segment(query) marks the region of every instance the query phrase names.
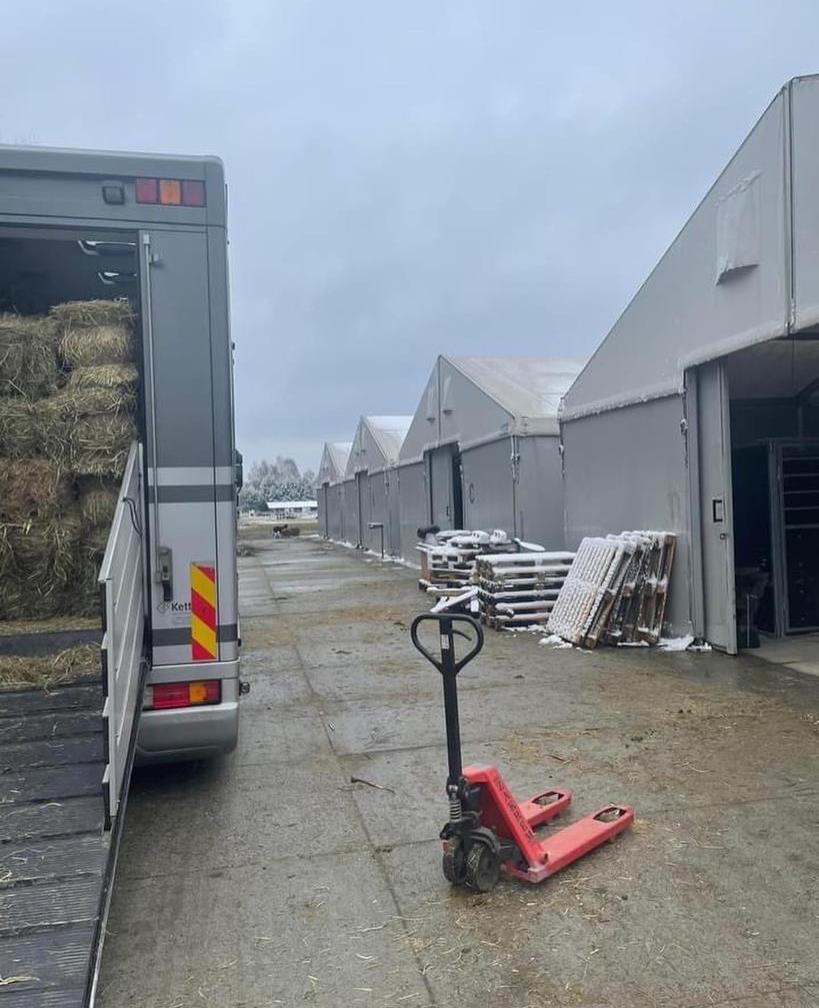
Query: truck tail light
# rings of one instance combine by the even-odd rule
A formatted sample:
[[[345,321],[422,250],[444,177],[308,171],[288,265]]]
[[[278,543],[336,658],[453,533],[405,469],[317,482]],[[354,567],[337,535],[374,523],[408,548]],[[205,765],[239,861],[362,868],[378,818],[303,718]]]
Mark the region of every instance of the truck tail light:
[[[181,184],[181,192],[182,204],[186,206],[202,207],[205,206],[205,186],[204,182],[196,180],[183,180]]]
[[[137,178],[135,184],[135,198],[137,203],[152,203],[154,204],[159,202],[159,196],[158,192],[159,180],[151,178]]]
[[[216,704],[221,702],[221,680],[211,680],[177,683],[163,683],[148,685],[145,690],[144,709],[167,709]]]
[[[159,179],[159,203],[165,205],[181,205],[181,184],[179,180]]]
[[[161,179],[153,178],[136,178],[135,183],[135,199],[137,203],[197,207],[204,207],[206,203],[206,193],[204,181],[196,180]]]

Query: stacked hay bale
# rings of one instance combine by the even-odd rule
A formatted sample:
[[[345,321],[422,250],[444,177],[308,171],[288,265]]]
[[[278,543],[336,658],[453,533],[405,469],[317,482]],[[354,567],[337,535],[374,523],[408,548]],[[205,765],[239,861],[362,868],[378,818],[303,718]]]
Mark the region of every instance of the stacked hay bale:
[[[131,441],[138,435],[135,420],[138,372],[135,366],[131,311],[126,301],[71,302],[54,307],[48,317],[0,316],[0,619],[41,619],[59,615],[96,613],[98,606],[97,577]]]

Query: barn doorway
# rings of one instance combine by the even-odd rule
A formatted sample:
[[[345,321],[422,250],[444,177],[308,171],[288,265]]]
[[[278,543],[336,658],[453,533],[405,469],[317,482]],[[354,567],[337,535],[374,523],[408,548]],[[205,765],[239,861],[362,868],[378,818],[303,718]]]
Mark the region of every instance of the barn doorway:
[[[461,460],[458,444],[450,443],[425,452],[426,458],[430,524],[446,530],[463,528],[463,498]]]
[[[770,341],[748,348],[724,359],[730,396],[730,415],[734,536],[734,568],[739,648],[754,648],[768,640],[819,631],[819,334],[803,333],[791,338]]]

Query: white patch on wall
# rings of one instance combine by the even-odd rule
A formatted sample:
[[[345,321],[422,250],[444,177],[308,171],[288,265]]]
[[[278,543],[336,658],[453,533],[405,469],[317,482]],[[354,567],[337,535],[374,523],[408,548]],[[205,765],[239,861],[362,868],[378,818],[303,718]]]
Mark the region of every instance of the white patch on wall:
[[[716,283],[724,282],[740,271],[759,265],[761,251],[760,220],[760,198],[759,193],[761,173],[757,171],[741,181],[719,200],[717,206],[717,262]]]
[[[441,404],[442,412],[449,415],[452,411],[452,407],[450,397],[451,384],[452,380],[451,375],[445,375],[442,388],[442,400]]]

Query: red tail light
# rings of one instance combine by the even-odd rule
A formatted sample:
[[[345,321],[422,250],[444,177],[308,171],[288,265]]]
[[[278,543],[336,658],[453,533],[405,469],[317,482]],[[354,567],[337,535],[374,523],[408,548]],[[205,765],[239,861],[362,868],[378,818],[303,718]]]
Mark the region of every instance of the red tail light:
[[[159,203],[159,196],[158,192],[159,180],[151,178],[137,178],[135,184],[135,198],[137,203]]]
[[[217,679],[191,682],[154,684],[146,687],[144,707],[148,709],[166,709],[215,704],[221,703],[221,681]]]
[[[145,178],[136,178],[135,183],[135,199],[137,203],[147,204],[180,205],[192,207],[204,207],[206,203],[206,193],[204,181],[196,180],[188,180]]]

